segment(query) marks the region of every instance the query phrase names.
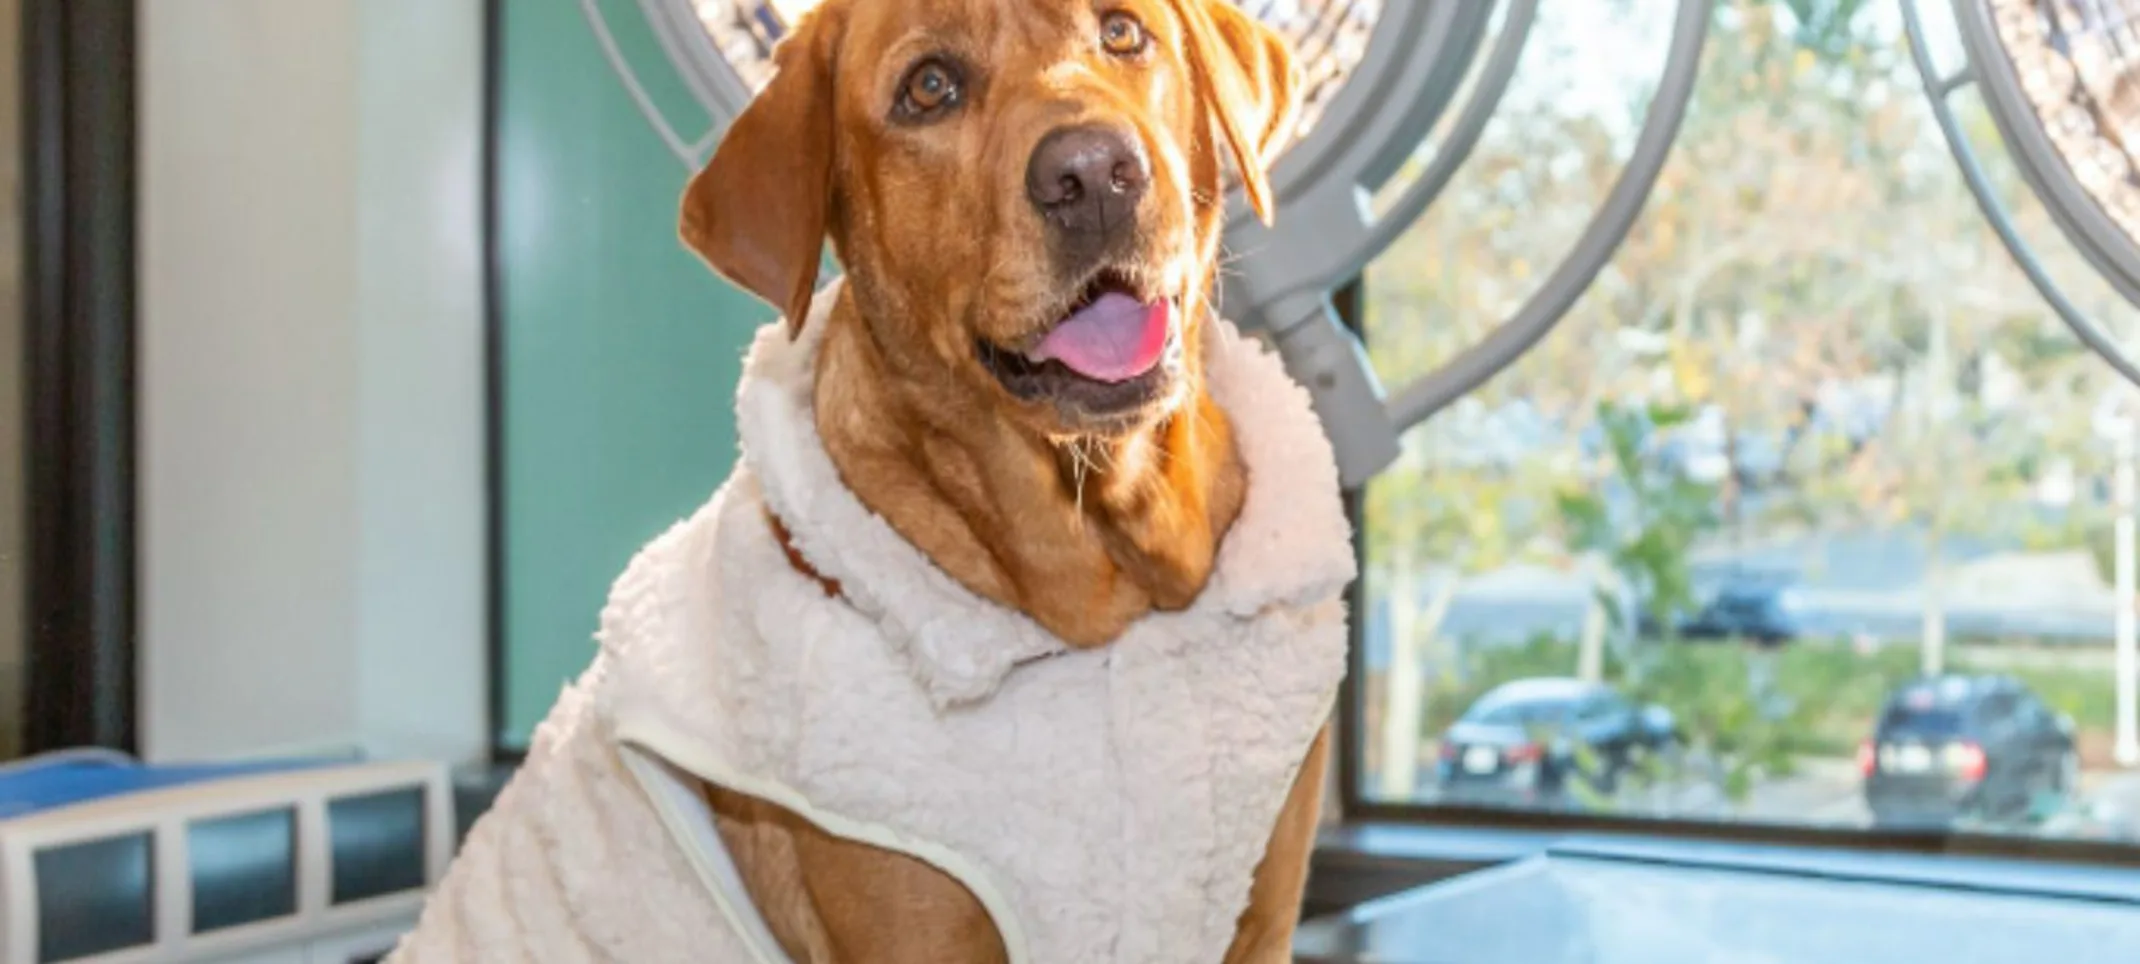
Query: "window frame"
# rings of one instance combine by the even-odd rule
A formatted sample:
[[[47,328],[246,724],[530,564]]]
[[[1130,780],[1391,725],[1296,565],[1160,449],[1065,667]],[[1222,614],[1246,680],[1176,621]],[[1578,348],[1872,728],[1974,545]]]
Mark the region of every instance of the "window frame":
[[[139,741],[136,696],[138,673],[136,539],[137,174],[136,5],[24,0],[20,7],[22,199],[22,371],[24,556],[21,612],[25,662],[22,754],[91,746],[134,752]]]
[[[1366,704],[1365,620],[1358,615],[1367,611],[1365,539],[1359,537],[1367,525],[1364,491],[1344,492],[1345,512],[1355,534],[1353,546],[1357,575],[1347,588],[1348,630],[1347,673],[1339,691],[1334,728],[1340,832],[1327,836],[1321,848],[1331,852],[1373,850],[1377,830],[1409,830],[1442,842],[1475,834],[1500,840],[1601,834],[1662,845],[1732,844],[1852,853],[1982,858],[2051,867],[2140,869],[2140,839],[2125,843],[2014,835],[1993,835],[1941,830],[1851,829],[1757,821],[1722,821],[1386,801],[1365,793],[1363,755],[1367,739],[1363,718]],[[1365,273],[1332,294],[1332,302],[1341,320],[1371,349],[1365,316]]]
[[[1364,793],[1363,755],[1367,738],[1361,720],[1365,705],[1364,622],[1366,595],[1364,578],[1356,578],[1344,595],[1350,612],[1347,675],[1339,690],[1333,728],[1338,829],[1326,836],[1326,850],[1368,850],[1360,832],[1399,826],[1431,839],[1469,841],[1453,849],[1471,855],[1458,862],[1481,867],[1479,842],[1495,841],[1495,853],[1515,854],[1536,841],[1568,834],[1600,832],[1664,841],[1719,842],[1903,854],[2022,858],[2029,861],[2140,868],[2140,843],[2130,845],[2024,837],[2004,837],[1938,832],[1851,830],[1775,824],[1555,813],[1381,801]],[[487,308],[489,453],[489,675],[491,689],[487,719],[493,762],[508,767],[523,761],[527,750],[501,741],[504,693],[502,614],[502,466],[498,348],[503,328],[495,286],[501,258],[496,227],[496,163],[499,128],[497,31],[503,0],[485,0],[488,82],[484,144],[486,269],[492,289]],[[1338,316],[1366,343],[1364,278],[1356,278],[1330,295]],[[1344,514],[1357,534],[1367,522],[1363,492],[1344,492]],[[1364,541],[1356,538],[1353,546],[1359,571],[1365,573]],[[1626,703],[1628,713],[1641,713],[1640,704]]]

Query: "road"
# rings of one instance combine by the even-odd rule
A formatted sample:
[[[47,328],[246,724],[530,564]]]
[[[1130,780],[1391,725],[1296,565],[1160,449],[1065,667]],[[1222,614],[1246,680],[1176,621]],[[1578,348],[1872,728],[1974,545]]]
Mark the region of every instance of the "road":
[[[1799,772],[1790,777],[1764,782],[1758,785],[1741,810],[1746,819],[1801,824],[1862,828],[1870,825],[1870,814],[1864,805],[1859,772],[1853,761],[1814,759],[1801,762]]]
[[[1785,607],[1798,631],[1809,636],[1838,637],[1857,635],[1896,641],[1916,640],[1922,632],[1930,554],[1921,537],[1899,532],[1838,533],[1709,548],[1691,561],[1697,597],[1752,572],[1785,581],[1793,589]],[[2114,596],[2081,552],[2022,554],[1984,540],[1951,539],[1939,555],[1948,585],[1940,595],[1949,633],[1956,637],[2033,638],[2046,643],[2102,643],[2110,639]],[[1519,562],[1485,573],[1465,573],[1437,631],[1447,637],[1477,644],[1519,642],[1540,634],[1575,639],[1594,594],[1589,577],[1579,571]],[[1383,600],[1376,598],[1363,614],[1366,665],[1384,667],[1388,658],[1388,617]],[[1459,577],[1455,572],[1422,572],[1413,586],[1424,604],[1441,580]]]

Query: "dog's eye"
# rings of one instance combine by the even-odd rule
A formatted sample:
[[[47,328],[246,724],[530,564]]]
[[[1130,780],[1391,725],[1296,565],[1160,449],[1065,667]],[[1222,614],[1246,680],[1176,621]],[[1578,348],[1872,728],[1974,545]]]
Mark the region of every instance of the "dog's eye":
[[[902,84],[897,105],[898,111],[910,119],[924,119],[956,104],[961,94],[960,76],[951,65],[939,59],[929,59],[918,64],[910,71]]]
[[[1101,42],[1104,49],[1111,54],[1127,57],[1142,53],[1148,44],[1148,35],[1142,23],[1131,14],[1123,11],[1116,11],[1106,15],[1101,22]]]

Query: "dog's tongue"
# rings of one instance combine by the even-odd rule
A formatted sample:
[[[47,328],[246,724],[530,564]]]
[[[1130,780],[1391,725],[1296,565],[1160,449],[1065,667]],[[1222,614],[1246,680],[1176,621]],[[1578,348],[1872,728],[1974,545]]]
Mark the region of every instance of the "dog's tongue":
[[[1147,305],[1126,294],[1107,291],[1062,321],[1027,356],[1033,361],[1057,360],[1086,378],[1113,383],[1126,381],[1150,371],[1159,361],[1166,347],[1170,318],[1170,303],[1164,300]]]

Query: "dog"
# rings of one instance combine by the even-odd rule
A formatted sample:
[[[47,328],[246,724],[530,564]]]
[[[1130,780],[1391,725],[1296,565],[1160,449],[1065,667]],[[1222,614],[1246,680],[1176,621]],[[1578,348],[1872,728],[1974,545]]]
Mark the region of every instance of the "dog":
[[[1270,353],[1217,319],[1212,302],[1228,190],[1271,219],[1267,166],[1291,130],[1297,74],[1283,39],[1224,0],[825,0],[775,50],[776,73],[683,193],[680,236],[713,270],[783,313],[755,339],[737,402],[744,462],[708,505],[649,545],[620,578],[603,613],[602,652],[538,730],[527,762],[478,826],[394,960],[671,960],[835,962],[1287,962],[1330,751],[1327,721],[1344,668],[1344,589],[1355,570],[1332,457],[1305,397]],[[820,256],[829,237],[844,277],[820,289]]]

